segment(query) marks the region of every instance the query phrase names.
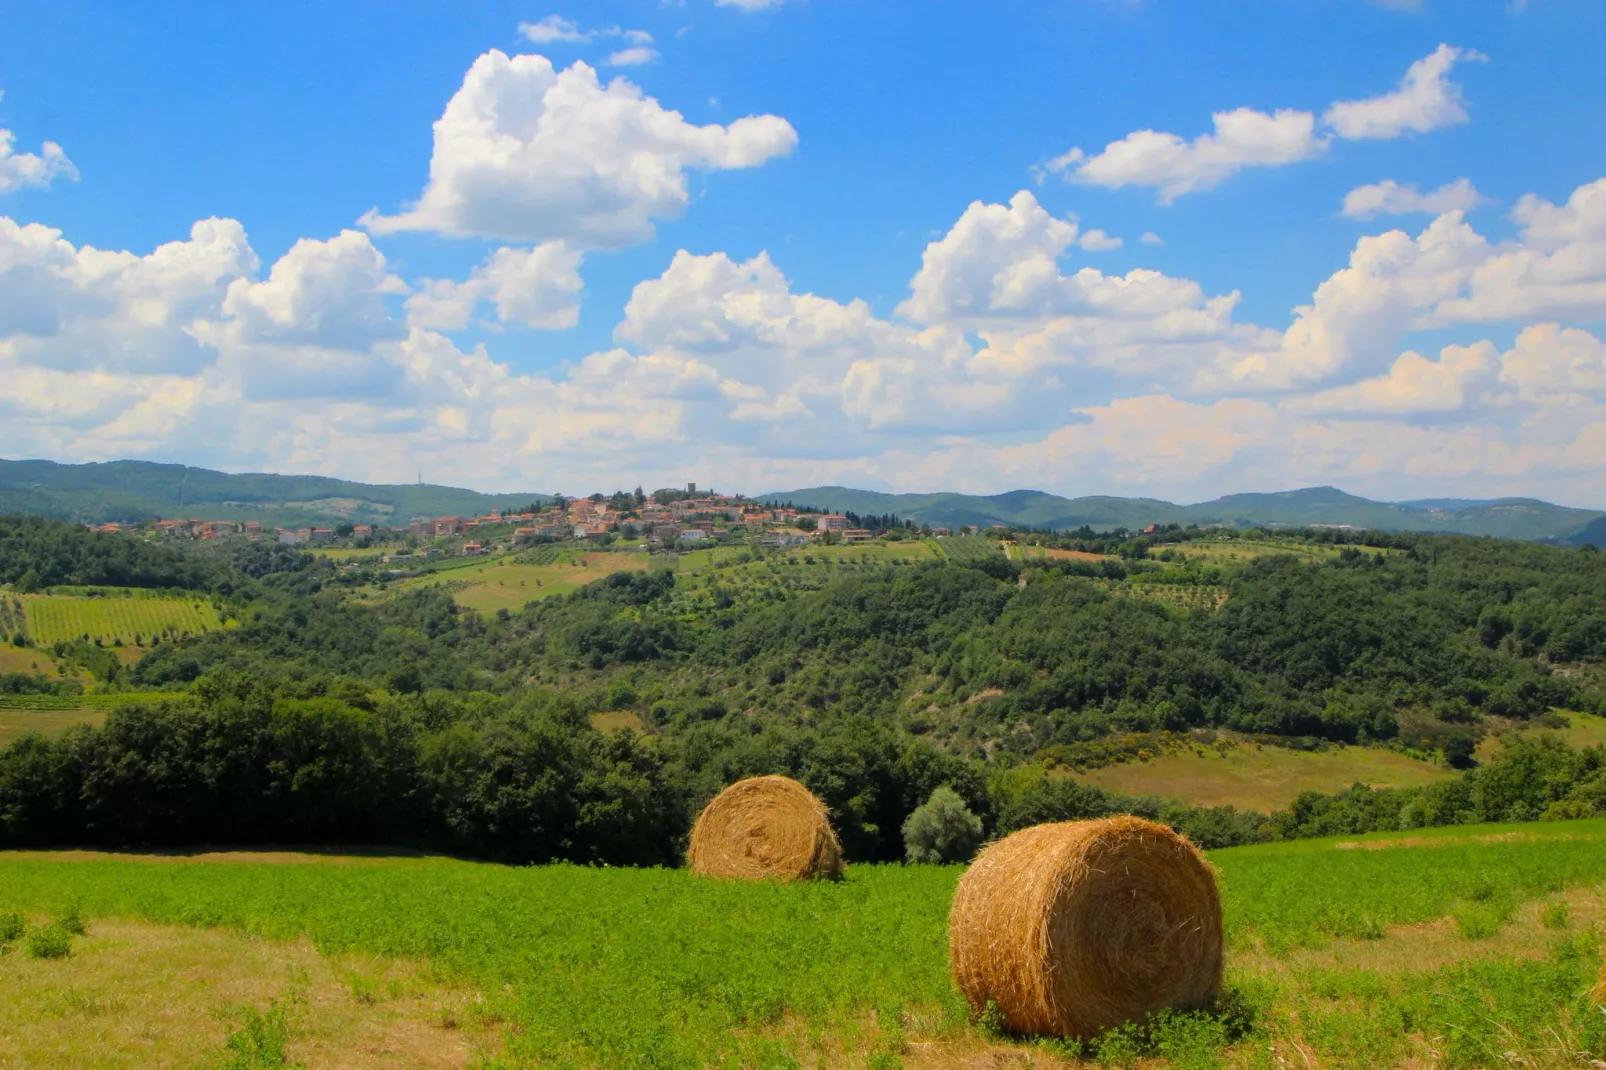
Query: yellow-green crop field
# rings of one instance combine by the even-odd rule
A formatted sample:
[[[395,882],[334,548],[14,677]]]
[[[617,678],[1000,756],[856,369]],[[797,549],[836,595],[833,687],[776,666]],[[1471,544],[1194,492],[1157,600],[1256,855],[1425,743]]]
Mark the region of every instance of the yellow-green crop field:
[[[1078,780],[1106,790],[1132,795],[1157,795],[1201,806],[1230,805],[1242,810],[1269,812],[1286,807],[1303,791],[1337,792],[1358,782],[1377,787],[1416,787],[1454,776],[1453,769],[1380,748],[1352,746],[1309,752],[1258,744],[1237,744],[1218,748],[1206,747],[1178,751],[1143,761],[1130,761],[1071,774]]]
[[[528,602],[571,592],[589,583],[620,571],[645,569],[649,566],[646,554],[598,551],[584,553],[550,564],[521,564],[504,557],[415,578],[398,585],[397,589],[415,589],[420,587],[447,585],[455,601],[466,608],[482,612],[494,612],[499,609],[517,610]]]
[[[708,881],[679,870],[496,865],[435,858],[232,853],[188,856],[110,855],[81,851],[0,853],[0,923],[21,914],[0,932],[0,1064],[50,1069],[86,1066],[351,1066],[652,1068],[1139,1067],[1587,1067],[1606,1057],[1606,1014],[1591,990],[1601,966],[1601,928],[1606,919],[1606,820],[1419,830],[1211,851],[1221,886],[1227,945],[1226,990],[1215,1012],[1164,1016],[1147,1034],[1114,1030],[1087,1045],[1000,1036],[978,1023],[953,986],[945,926],[960,866],[850,865],[842,882],[795,885]],[[54,937],[62,957],[33,955],[35,933]]]
[[[154,637],[192,635],[223,627],[223,622],[214,606],[209,602],[196,599],[152,597],[139,593],[132,596],[116,594],[105,597],[85,597],[61,595],[23,595],[28,634],[34,643],[47,646],[58,641],[70,641],[85,637],[130,645],[147,645]]]

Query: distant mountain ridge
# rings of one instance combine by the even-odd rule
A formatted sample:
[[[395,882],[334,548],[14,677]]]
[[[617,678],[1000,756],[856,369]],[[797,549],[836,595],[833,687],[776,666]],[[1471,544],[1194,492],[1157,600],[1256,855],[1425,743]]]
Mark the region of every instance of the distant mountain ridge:
[[[1606,534],[1606,512],[1573,508],[1525,498],[1483,500],[1435,499],[1390,503],[1362,498],[1328,486],[1282,492],[1236,494],[1188,506],[1156,499],[1092,496],[1069,499],[1039,491],[1017,490],[987,497],[954,493],[892,494],[832,486],[760,494],[762,502],[786,502],[863,515],[892,513],[924,523],[947,526],[1008,524],[1064,530],[1078,527],[1139,529],[1150,524],[1219,524],[1238,527],[1265,525],[1285,526],[1342,525],[1379,530],[1459,533],[1519,539],[1583,542],[1585,530]]]
[[[758,495],[756,499],[866,514],[892,513],[924,523],[948,526],[1006,524],[1058,529],[1082,527],[1139,529],[1151,523],[1300,526],[1343,525],[1381,530],[1450,532],[1521,539],[1606,545],[1606,511],[1569,508],[1533,499],[1424,499],[1391,503],[1362,498],[1331,487],[1232,495],[1187,506],[1157,499],[1096,496],[1069,498],[1024,488],[986,497],[954,493],[892,494],[835,486],[823,486]],[[551,493],[490,494],[431,484],[374,485],[321,476],[256,473],[232,474],[175,464],[123,461],[74,465],[42,460],[0,460],[0,514],[19,512],[86,523],[135,522],[174,517],[258,521],[266,525],[296,526],[319,522],[404,524],[414,516],[473,515],[550,500]]]
[[[0,514],[19,512],[85,523],[132,522],[181,517],[260,522],[266,525],[297,526],[321,521],[405,525],[412,516],[474,515],[551,499],[551,494],[524,493],[491,495],[469,490],[425,484],[372,485],[319,476],[263,474],[232,474],[175,464],[127,461],[71,465],[42,460],[0,461]]]

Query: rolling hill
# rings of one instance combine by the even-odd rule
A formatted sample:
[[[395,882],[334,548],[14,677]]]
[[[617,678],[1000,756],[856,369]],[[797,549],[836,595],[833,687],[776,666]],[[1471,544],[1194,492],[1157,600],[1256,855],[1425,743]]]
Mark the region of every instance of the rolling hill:
[[[324,521],[404,525],[412,516],[475,515],[494,509],[519,507],[551,496],[531,492],[495,495],[436,485],[371,485],[326,477],[265,474],[232,474],[175,464],[128,461],[74,465],[41,460],[0,461],[0,513],[27,513],[84,523],[131,522],[183,516],[291,526]]]
[[[1570,508],[1532,499],[1426,499],[1391,503],[1368,500],[1331,487],[1232,495],[1196,504],[1179,504],[1156,499],[1097,496],[1070,498],[1024,488],[986,497],[954,493],[892,494],[833,485],[759,495],[758,500],[865,514],[893,513],[921,522],[948,526],[1006,524],[1055,529],[1139,529],[1151,523],[1243,526],[1343,525],[1381,530],[1445,532],[1579,544],[1606,544],[1606,511]],[[254,473],[233,474],[175,464],[127,461],[74,465],[42,460],[0,460],[0,513],[26,513],[85,523],[146,521],[165,517],[190,516],[294,526],[317,522],[404,524],[413,516],[470,515],[543,501],[552,495],[533,492],[491,494],[432,484],[374,485],[321,476]]]
[[[1138,529],[1152,523],[1242,526],[1269,525],[1282,526],[1341,525],[1380,530],[1446,532],[1532,540],[1585,541],[1584,531],[1594,531],[1598,542],[1606,513],[1560,506],[1533,499],[1516,498],[1487,500],[1433,499],[1394,503],[1371,501],[1331,487],[1309,488],[1285,492],[1237,494],[1187,506],[1155,499],[1094,496],[1069,499],[1038,491],[1017,490],[987,497],[953,493],[891,494],[829,486],[761,494],[760,500],[866,514],[894,513],[924,523],[952,526],[1002,523],[1056,529],[1081,527]]]

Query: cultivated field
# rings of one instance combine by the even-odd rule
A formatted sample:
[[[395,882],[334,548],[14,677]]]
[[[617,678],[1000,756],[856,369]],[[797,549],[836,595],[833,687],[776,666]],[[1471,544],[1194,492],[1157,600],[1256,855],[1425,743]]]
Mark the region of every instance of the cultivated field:
[[[1023,562],[1073,560],[1099,562],[1114,559],[1108,556],[1084,551],[1029,545],[1005,544],[1011,558]]]
[[[137,701],[163,701],[176,697],[175,693],[138,694],[124,693],[71,696],[0,694],[0,748],[33,731],[48,736],[58,735],[77,724],[102,725],[111,709],[120,704]]]
[[[1252,743],[1215,749],[1206,747],[1074,773],[1077,780],[1109,790],[1134,795],[1157,795],[1205,806],[1231,805],[1239,809],[1268,812],[1285,807],[1304,791],[1339,792],[1360,781],[1375,787],[1414,787],[1456,775],[1452,769],[1385,750],[1367,747],[1346,747],[1310,752]]]
[[[936,1067],[1069,1065],[1067,1046],[998,1038],[975,1025],[949,979],[944,926],[959,867],[852,866],[841,884],[792,886],[715,883],[678,871],[496,866],[435,859],[276,855],[176,858],[15,853],[0,855],[0,910],[22,910],[35,927],[76,908],[89,923],[65,959],[34,959],[18,940],[0,964],[0,1066],[288,1065],[467,1066],[478,1057],[500,1066],[642,1067],[769,1066]],[[1146,1066],[1584,1066],[1606,1053],[1606,1019],[1586,995],[1601,965],[1597,925],[1606,918],[1606,820],[1483,826],[1238,848],[1212,853],[1222,883],[1229,949],[1225,1014],[1175,1017],[1154,1033]],[[1090,1052],[1107,1065],[1134,1066],[1140,1053],[1131,1034],[1105,1035]]]
[[[317,556],[341,563],[352,561],[375,563],[387,553],[396,552],[384,547],[367,547],[363,548],[322,548],[311,551]]]
[[[1208,539],[1177,543],[1156,544],[1150,551],[1153,556],[1160,557],[1168,552],[1196,562],[1226,564],[1239,563],[1262,556],[1279,555],[1293,555],[1308,563],[1336,558],[1345,547],[1296,540],[1298,539],[1270,539]],[[1356,548],[1368,554],[1393,554],[1399,551],[1362,546]]]
[[[220,628],[223,623],[211,602],[193,599],[158,597],[145,592],[131,592],[109,589],[106,597],[63,595],[22,595],[28,634],[34,643],[44,645],[84,638],[135,645],[148,645],[155,637],[190,635]]]
[[[501,609],[517,610],[528,602],[571,592],[586,584],[616,572],[648,567],[645,554],[598,551],[572,554],[548,564],[519,564],[514,558],[500,558],[419,577],[399,585],[397,589],[410,589],[425,586],[449,584],[454,601],[466,608],[488,613]]]

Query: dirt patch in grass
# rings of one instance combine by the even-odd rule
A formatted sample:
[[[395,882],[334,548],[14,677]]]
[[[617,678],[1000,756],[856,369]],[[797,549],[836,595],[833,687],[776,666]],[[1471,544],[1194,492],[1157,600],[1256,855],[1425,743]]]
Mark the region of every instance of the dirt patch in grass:
[[[248,1008],[261,1012],[278,1003],[288,1007],[290,1060],[312,1067],[373,1068],[388,1067],[459,1068],[501,1048],[500,1031],[475,992],[434,974],[427,964],[362,956],[324,957],[305,939],[293,942],[259,940],[236,932],[163,926],[113,919],[96,919],[66,959],[45,961],[12,954],[0,959],[0,1067],[35,1068],[197,1066],[219,1053]]]
[[[1518,841],[1559,841],[1576,839],[1572,834],[1552,834],[1520,832],[1513,831],[1504,833],[1451,838],[1410,836],[1366,841],[1343,841],[1332,845],[1336,850],[1366,850],[1371,851],[1401,848],[1419,848],[1452,847],[1468,842],[1491,843]]]

